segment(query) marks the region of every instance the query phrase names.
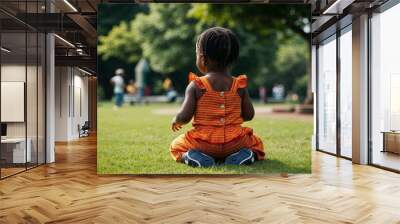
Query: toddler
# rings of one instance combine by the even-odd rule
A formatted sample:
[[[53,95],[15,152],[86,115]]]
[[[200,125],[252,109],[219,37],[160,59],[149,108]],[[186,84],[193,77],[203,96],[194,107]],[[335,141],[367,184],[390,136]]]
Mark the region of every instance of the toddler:
[[[179,131],[183,125],[188,123],[194,118],[192,124],[194,128],[174,139],[170,146],[170,153],[177,162],[182,162],[195,167],[207,167],[215,165],[218,160],[227,165],[249,165],[258,160],[263,160],[265,155],[262,140],[254,134],[251,128],[241,126],[242,122],[252,120],[254,116],[254,109],[247,88],[247,78],[244,74],[237,77],[230,76],[229,69],[239,56],[239,41],[231,30],[219,27],[215,27],[206,30],[198,37],[196,45],[196,65],[198,69],[204,76],[199,77],[192,73],[189,74],[189,84],[186,89],[184,101],[179,112],[172,121],[172,131]]]

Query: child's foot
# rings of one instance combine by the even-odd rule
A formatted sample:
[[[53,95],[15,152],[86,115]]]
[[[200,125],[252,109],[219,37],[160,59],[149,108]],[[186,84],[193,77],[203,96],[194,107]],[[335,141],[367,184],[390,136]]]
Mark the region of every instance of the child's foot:
[[[255,162],[255,156],[254,152],[248,149],[242,148],[244,149],[241,149],[237,152],[230,155],[225,159],[225,165],[250,165]]]
[[[183,154],[182,157],[182,161],[186,164],[193,167],[209,167],[215,165],[215,162],[213,158],[197,150],[189,150],[189,151]]]

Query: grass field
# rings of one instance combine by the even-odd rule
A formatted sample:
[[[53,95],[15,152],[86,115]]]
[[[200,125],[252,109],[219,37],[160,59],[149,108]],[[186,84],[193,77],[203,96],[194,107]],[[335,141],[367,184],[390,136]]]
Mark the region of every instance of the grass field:
[[[177,136],[192,127],[188,125],[182,130],[176,134],[170,130],[170,122],[173,116],[167,113],[163,115],[154,113],[158,111],[169,110],[179,106],[166,104],[135,106],[125,106],[117,111],[113,111],[111,103],[100,103],[98,109],[98,174],[105,174],[256,174],[279,173],[311,173],[310,139],[312,132],[312,122],[304,119],[282,118],[271,118],[266,115],[257,115],[253,121],[243,124],[254,129],[255,133],[263,139],[266,153],[266,160],[257,162],[250,166],[218,166],[210,168],[193,168],[181,163],[176,163],[169,154],[169,143]]]

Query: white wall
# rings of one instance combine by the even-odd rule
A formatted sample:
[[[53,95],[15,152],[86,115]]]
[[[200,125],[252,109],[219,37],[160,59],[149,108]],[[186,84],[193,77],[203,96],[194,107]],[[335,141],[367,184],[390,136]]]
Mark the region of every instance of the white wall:
[[[68,141],[68,120],[69,114],[68,110],[69,106],[68,102],[69,98],[68,94],[69,90],[68,90],[70,82],[70,78],[67,71],[69,71],[67,67],[56,67],[55,70],[55,128],[55,141]]]
[[[55,107],[55,116],[56,124],[55,141],[69,141],[79,138],[78,125],[83,125],[88,119],[88,78],[81,72],[77,69],[72,67],[56,67],[56,76]]]
[[[24,63],[24,65],[16,64],[3,64],[1,67],[1,81],[18,81],[25,82],[25,76],[26,72],[25,70],[26,68]],[[25,122],[10,122],[12,123],[7,123],[7,137],[25,137]],[[1,108],[1,110],[7,110],[7,108]]]
[[[11,110],[20,110],[17,112],[22,113],[22,121],[16,122],[5,122],[7,125],[7,137],[12,138],[24,138],[25,134],[29,140],[29,148],[31,149],[32,161],[36,162],[37,158],[39,163],[44,163],[45,155],[45,142],[44,138],[45,132],[44,128],[45,124],[44,115],[44,92],[45,94],[44,85],[44,74],[42,73],[41,66],[31,65],[25,66],[25,63],[3,63],[1,67],[1,82],[24,82],[26,86],[26,101],[22,102],[22,107],[18,108],[12,108],[4,106],[1,108],[2,112],[13,113],[18,113]],[[18,93],[24,95],[25,88]],[[8,98],[7,95],[2,95],[2,98]],[[24,115],[26,111],[26,121]]]
[[[1,81],[4,82],[13,81],[24,82],[26,83],[25,77],[26,75],[26,69],[25,64],[21,65],[22,64],[3,64],[1,67]],[[25,137],[25,126],[26,126],[25,122],[7,122],[7,136],[10,137]],[[29,97],[35,95],[36,97],[36,91],[34,95],[34,93],[29,93],[28,91],[27,96]],[[30,70],[33,68],[28,66],[28,70]],[[1,110],[7,110],[7,108],[1,108]],[[31,120],[31,118],[28,114],[28,120]]]
[[[77,129],[78,124],[83,125],[85,121],[88,121],[88,78],[85,76],[81,76],[84,74],[79,71],[80,70],[74,69],[74,77],[73,86],[74,91],[72,92],[73,96],[71,96],[74,100],[73,104],[74,106],[72,109],[72,118],[71,122],[72,130],[71,135],[75,137],[78,137],[79,133],[78,132],[78,127]]]

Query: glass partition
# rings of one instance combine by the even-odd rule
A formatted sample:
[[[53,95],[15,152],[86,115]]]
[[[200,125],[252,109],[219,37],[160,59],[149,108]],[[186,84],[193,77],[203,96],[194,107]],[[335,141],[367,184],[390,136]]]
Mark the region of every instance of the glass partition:
[[[31,162],[31,153],[26,137],[27,130],[26,119],[26,81],[27,69],[26,62],[27,58],[26,45],[26,32],[2,32],[1,37],[2,54],[1,59],[1,115],[2,135],[1,144],[2,178],[22,171],[26,169],[26,162]]]
[[[45,62],[45,35],[32,28],[27,27],[27,51],[28,55],[27,60],[27,141],[29,142],[31,149],[31,162],[28,163],[28,168],[36,166],[44,162],[44,124],[44,88],[45,88],[43,75]],[[42,7],[45,5],[43,1],[36,1],[32,2],[27,2],[27,13],[43,13],[44,8]],[[33,19],[38,19],[38,17],[34,17]]]
[[[37,70],[38,68],[37,83],[37,113],[38,117],[37,118],[37,146],[38,148],[37,153],[38,153],[37,157],[37,161],[39,165],[45,163],[46,154],[45,149],[46,145],[45,144],[45,101],[46,97],[45,95],[46,91],[45,90],[46,86],[45,81],[45,69],[46,61],[45,63],[46,57],[45,47],[46,41],[44,33],[38,33],[38,59]]]
[[[318,50],[318,65],[317,71],[318,73],[317,83],[318,98],[317,96],[318,104],[318,149],[327,152],[336,154],[336,83],[336,51],[336,34],[319,45]]]
[[[45,69],[45,64],[46,57],[45,46],[46,42],[45,35],[39,31],[15,18],[11,15],[0,12],[0,45],[1,49],[0,66],[0,90],[1,95],[0,100],[1,141],[0,148],[0,178],[4,178],[36,166],[45,163]],[[0,6],[16,9],[18,13],[40,13],[43,9],[43,1],[20,1],[17,5],[9,4],[1,1]]]
[[[30,159],[27,164],[28,168],[33,167],[37,165],[37,161],[38,153],[37,155],[38,145],[37,137],[38,127],[38,89],[38,65],[38,51],[37,47],[38,43],[38,37],[37,33],[29,30],[27,33],[27,51],[28,55],[27,59],[27,89],[26,100],[27,108],[26,106],[27,114],[27,143],[28,141],[27,149],[30,153]]]
[[[398,21],[400,21],[400,4],[399,4],[381,13],[373,15],[371,22],[372,35],[371,40],[371,64],[372,68],[371,75],[371,130],[372,149],[371,158],[371,162],[376,165],[396,170],[400,170],[400,72],[400,65],[398,57],[400,50],[399,39],[400,41],[400,31],[398,28]]]
[[[340,43],[340,103],[340,155],[349,158],[353,157],[352,156],[352,38],[351,25],[341,31],[341,35],[339,39]]]

